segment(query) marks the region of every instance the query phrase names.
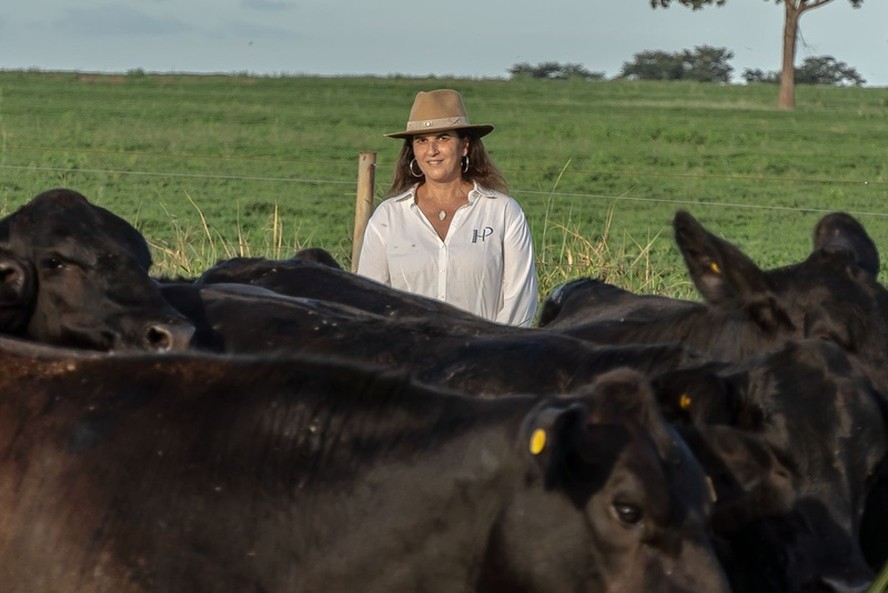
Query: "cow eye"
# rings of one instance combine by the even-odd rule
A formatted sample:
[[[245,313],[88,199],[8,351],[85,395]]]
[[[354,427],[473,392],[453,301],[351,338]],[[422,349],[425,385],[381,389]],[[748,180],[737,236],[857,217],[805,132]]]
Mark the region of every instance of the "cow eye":
[[[64,262],[60,259],[56,257],[48,257],[43,260],[42,265],[43,268],[49,270],[56,270],[60,269],[64,267]]]
[[[634,504],[614,503],[613,506],[615,512],[619,520],[625,524],[630,525],[638,524],[643,519],[643,514],[640,508]]]

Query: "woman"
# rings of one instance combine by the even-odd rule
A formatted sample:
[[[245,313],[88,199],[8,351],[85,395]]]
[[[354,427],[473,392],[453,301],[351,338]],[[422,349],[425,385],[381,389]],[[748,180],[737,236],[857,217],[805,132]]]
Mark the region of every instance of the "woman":
[[[405,130],[385,135],[405,140],[396,164],[389,198],[378,206],[368,222],[357,269],[358,273],[399,289],[438,299],[487,319],[509,325],[530,326],[535,317],[538,295],[532,239],[524,213],[519,204],[507,194],[506,183],[484,148],[480,138],[495,129],[491,124],[470,124],[461,95],[454,90],[441,89],[417,93]]]

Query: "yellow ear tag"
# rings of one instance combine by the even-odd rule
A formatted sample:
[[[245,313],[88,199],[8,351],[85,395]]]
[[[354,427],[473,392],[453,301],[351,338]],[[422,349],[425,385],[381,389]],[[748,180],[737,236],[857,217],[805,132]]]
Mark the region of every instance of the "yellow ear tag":
[[[686,394],[682,394],[679,399],[679,407],[684,410],[686,410],[691,406],[692,402],[692,398]]]
[[[546,432],[542,429],[536,429],[531,436],[529,447],[530,452],[534,455],[539,455],[544,450],[546,443]]]
[[[720,274],[721,272],[720,268],[717,263],[717,262],[713,261],[709,263],[709,267],[712,272],[716,274]]]

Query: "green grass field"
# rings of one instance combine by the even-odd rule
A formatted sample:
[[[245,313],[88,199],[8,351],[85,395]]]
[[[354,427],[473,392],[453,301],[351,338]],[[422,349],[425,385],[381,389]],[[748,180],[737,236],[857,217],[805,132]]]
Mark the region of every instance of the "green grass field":
[[[795,111],[777,110],[777,87],[663,82],[208,76],[172,75],[103,75],[12,71],[0,73],[0,211],[11,211],[41,191],[58,186],[73,188],[136,225],[152,243],[158,275],[195,275],[219,258],[242,254],[284,258],[301,246],[328,248],[347,268],[351,251],[358,158],[361,152],[377,153],[376,196],[383,197],[399,143],[382,135],[402,128],[416,91],[450,86],[463,92],[473,121],[494,123],[498,129],[484,140],[527,213],[535,238],[542,288],[545,292],[561,281],[583,275],[600,276],[631,289],[682,296],[693,294],[671,236],[670,221],[677,208],[687,209],[711,229],[741,247],[765,268],[803,259],[809,249],[811,228],[824,212],[843,209],[857,215],[883,249],[888,235],[888,154],[881,145],[888,134],[888,89],[798,86]]]

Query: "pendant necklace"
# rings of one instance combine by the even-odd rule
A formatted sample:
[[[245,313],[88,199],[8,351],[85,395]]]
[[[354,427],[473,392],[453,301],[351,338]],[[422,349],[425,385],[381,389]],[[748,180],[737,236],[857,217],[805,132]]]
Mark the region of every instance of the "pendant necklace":
[[[440,221],[444,221],[447,215],[446,211],[444,210],[440,210],[437,216]]]

